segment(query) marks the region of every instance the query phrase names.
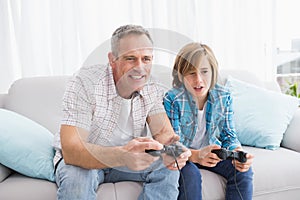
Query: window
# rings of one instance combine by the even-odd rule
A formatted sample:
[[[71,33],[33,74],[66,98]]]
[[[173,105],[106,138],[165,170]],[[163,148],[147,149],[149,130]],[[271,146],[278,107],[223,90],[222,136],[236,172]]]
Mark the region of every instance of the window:
[[[298,9],[300,5],[300,2],[296,0],[277,0],[276,5],[276,40],[276,45],[277,49],[276,56],[276,64],[277,80],[281,88],[282,92],[286,93],[291,85],[296,84],[300,85],[300,28],[298,25],[298,20],[300,16]],[[298,88],[298,94],[300,93],[299,86]]]

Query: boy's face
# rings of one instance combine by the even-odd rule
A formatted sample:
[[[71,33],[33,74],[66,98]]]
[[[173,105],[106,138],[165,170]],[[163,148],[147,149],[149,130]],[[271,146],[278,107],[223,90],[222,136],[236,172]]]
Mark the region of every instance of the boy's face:
[[[200,99],[206,99],[208,92],[210,88],[212,77],[212,70],[208,60],[205,56],[199,65],[193,70],[184,75],[183,83],[187,89],[195,98]]]
[[[129,98],[133,92],[141,90],[147,82],[150,76],[151,68],[153,57],[153,48],[151,42],[146,35],[139,35],[131,34],[121,39],[119,44],[118,53],[119,54],[117,58],[111,54],[110,59],[110,63],[113,70],[114,80],[119,94],[124,98]]]

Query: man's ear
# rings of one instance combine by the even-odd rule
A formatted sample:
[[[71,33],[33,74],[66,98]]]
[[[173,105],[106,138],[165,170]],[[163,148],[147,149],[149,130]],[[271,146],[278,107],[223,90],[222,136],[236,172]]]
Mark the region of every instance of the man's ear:
[[[115,64],[115,57],[112,52],[109,52],[108,55],[109,63],[113,68]]]

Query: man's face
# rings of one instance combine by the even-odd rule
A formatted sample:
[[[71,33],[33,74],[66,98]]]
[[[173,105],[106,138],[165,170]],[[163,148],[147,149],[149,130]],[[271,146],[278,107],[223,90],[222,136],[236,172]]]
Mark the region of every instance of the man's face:
[[[118,56],[116,57],[110,53],[109,56],[110,64],[112,68],[115,82],[117,89],[118,93],[124,98],[129,98],[133,92],[141,90],[149,79],[153,57],[153,50],[151,42],[146,35],[141,35],[131,34],[126,36],[120,40],[118,51]]]

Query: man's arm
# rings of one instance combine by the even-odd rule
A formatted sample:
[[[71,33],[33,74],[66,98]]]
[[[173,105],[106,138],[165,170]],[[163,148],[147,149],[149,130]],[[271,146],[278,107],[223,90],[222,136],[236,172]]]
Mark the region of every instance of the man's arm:
[[[179,136],[176,134],[175,133],[172,126],[166,113],[160,113],[158,114],[157,114],[150,116],[147,117],[147,122],[149,125],[150,130],[152,134],[153,138],[162,144],[166,144],[167,145],[175,142],[179,140]]]
[[[119,147],[104,147],[100,146],[94,147],[96,145],[89,144],[85,142],[88,135],[87,131],[83,129],[72,126],[62,125],[60,131],[61,142],[62,148],[62,152],[65,163],[91,169],[92,168],[106,168],[109,164],[111,168],[112,167],[121,166],[122,164],[120,158],[123,150]],[[110,159],[109,161],[104,160],[105,156],[100,156],[106,153]]]
[[[159,113],[161,114],[156,114],[151,116],[147,118],[147,121],[149,125],[150,130],[152,134],[153,138],[162,144],[168,145],[173,143],[179,140],[180,138],[174,131],[172,127],[168,117],[166,113]],[[167,168],[171,170],[178,170],[177,165],[178,163],[178,166],[180,169],[184,167],[186,163],[186,162],[191,155],[191,151],[185,147],[183,145],[184,152],[178,157],[177,158],[177,163],[176,165],[175,161],[173,157],[165,156],[164,158],[164,162]]]
[[[62,152],[65,163],[89,169],[96,169],[109,168],[121,166],[126,166],[130,169],[135,170],[142,170],[148,167],[156,158],[145,153],[145,149],[154,149],[158,150],[162,148],[162,145],[150,138],[137,138],[131,141],[124,146],[107,147],[93,144],[86,142],[89,133],[83,129],[78,128],[73,126],[61,125],[60,136],[61,138]]]

